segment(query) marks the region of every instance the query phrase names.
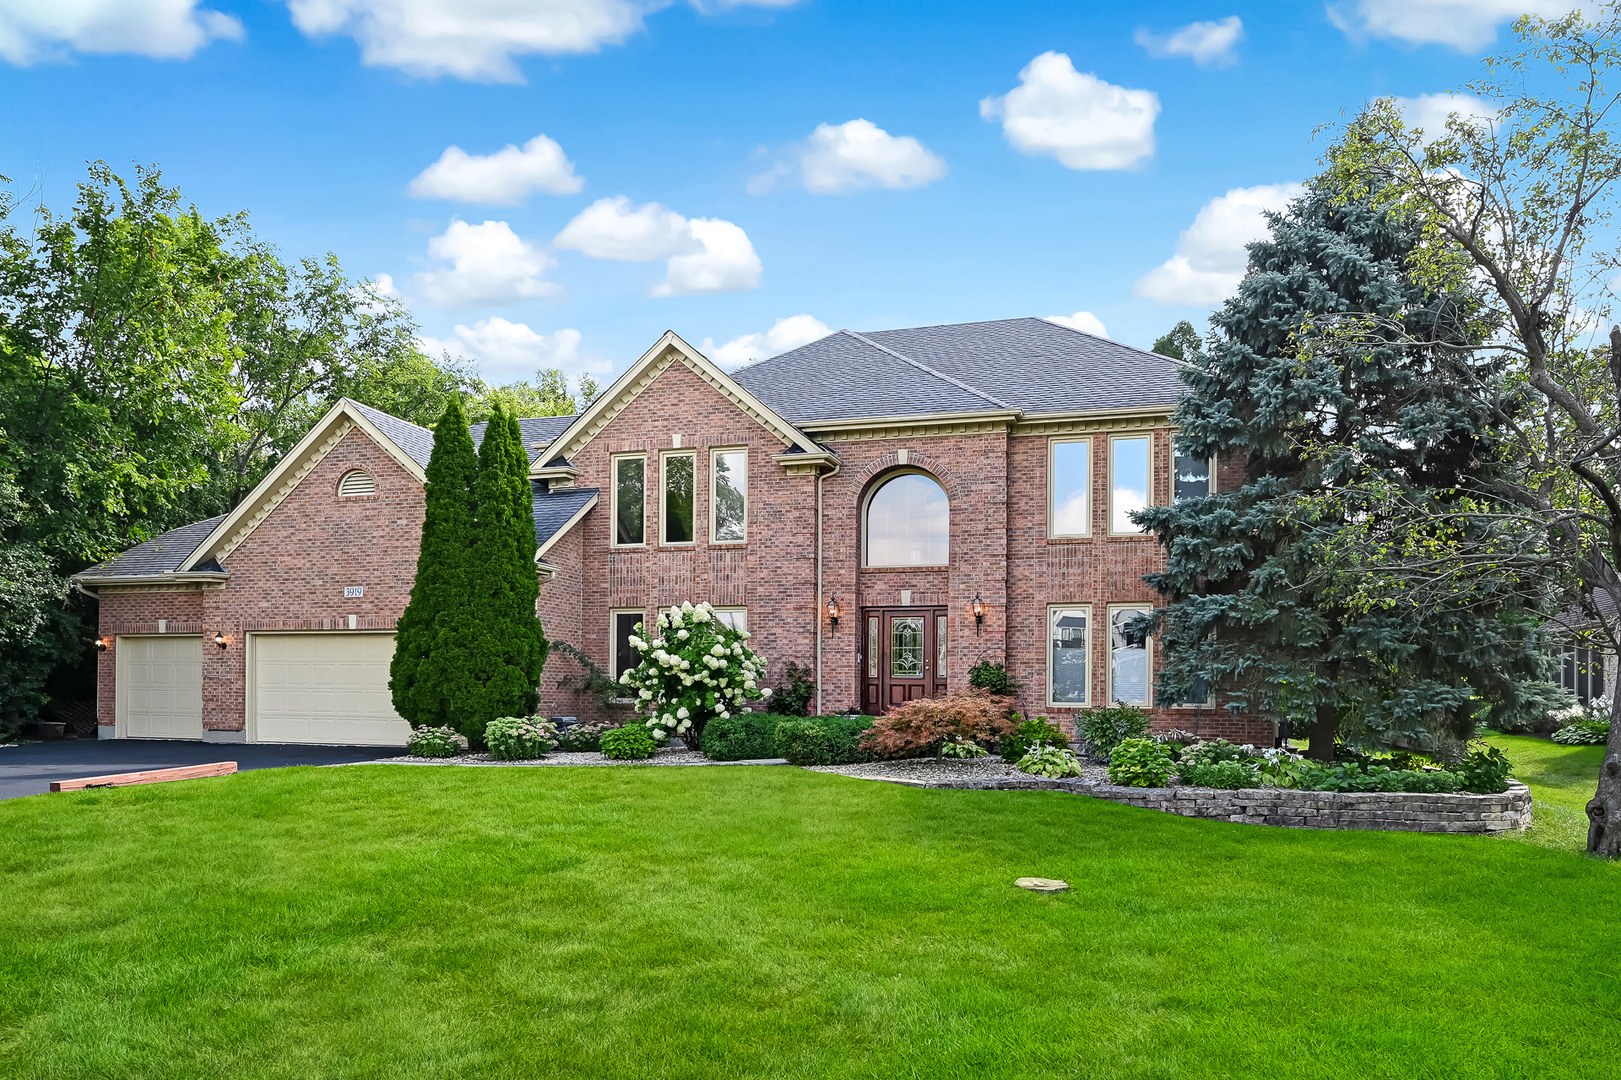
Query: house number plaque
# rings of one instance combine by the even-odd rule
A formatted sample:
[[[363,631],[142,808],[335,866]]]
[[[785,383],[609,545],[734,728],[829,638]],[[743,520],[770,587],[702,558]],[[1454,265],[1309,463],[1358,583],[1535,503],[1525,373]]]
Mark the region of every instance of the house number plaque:
[[[344,598],[359,598],[364,596],[364,586],[345,586],[343,592]]]

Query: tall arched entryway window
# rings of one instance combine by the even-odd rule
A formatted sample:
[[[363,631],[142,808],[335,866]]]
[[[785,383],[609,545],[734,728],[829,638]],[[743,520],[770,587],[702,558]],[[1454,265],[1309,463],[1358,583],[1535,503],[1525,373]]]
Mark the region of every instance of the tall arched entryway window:
[[[949,562],[949,536],[950,514],[949,501],[941,485],[928,475],[917,471],[894,475],[874,490],[868,499],[864,524],[864,566],[875,567],[942,566]]]

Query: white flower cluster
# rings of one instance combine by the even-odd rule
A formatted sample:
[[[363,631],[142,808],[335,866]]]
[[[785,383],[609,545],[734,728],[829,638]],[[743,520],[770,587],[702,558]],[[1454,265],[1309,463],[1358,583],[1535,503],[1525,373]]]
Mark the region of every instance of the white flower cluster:
[[[650,641],[637,634],[628,639],[642,658],[641,664],[621,675],[620,683],[635,690],[638,710],[647,716],[646,725],[660,741],[672,734],[685,736],[712,718],[731,716],[748,702],[770,696],[771,690],[758,686],[765,673],[766,662],[743,644],[750,635],[720,622],[709,603],[685,603],[658,618],[658,635]]]

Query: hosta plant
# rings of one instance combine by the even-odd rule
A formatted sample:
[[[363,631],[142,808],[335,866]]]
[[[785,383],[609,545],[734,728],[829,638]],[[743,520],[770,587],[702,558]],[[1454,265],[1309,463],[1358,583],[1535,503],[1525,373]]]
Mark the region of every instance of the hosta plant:
[[[1058,746],[1038,741],[1032,745],[1027,752],[1017,763],[1017,768],[1029,774],[1054,779],[1082,776],[1082,763],[1067,746]]]
[[[500,760],[523,760],[540,758],[556,747],[556,725],[541,717],[503,717],[490,722],[485,728],[485,741],[493,758]]]
[[[452,757],[458,755],[467,749],[468,745],[467,739],[448,726],[430,726],[415,729],[408,739],[407,748],[409,756],[424,757]]]
[[[1610,720],[1606,717],[1601,719],[1584,717],[1570,722],[1553,733],[1551,737],[1554,742],[1566,745],[1603,745],[1607,743],[1610,729]]]
[[[941,758],[968,759],[974,759],[988,756],[988,751],[973,741],[956,736],[945,739],[941,746],[940,753]]]
[[[657,748],[657,742],[648,729],[641,725],[632,724],[605,732],[600,739],[601,753],[606,757],[617,760],[636,760],[650,758]]]
[[[645,726],[659,742],[675,734],[691,749],[700,749],[703,731],[710,719],[741,713],[748,702],[770,697],[771,689],[759,685],[767,667],[765,661],[746,646],[749,634],[721,623],[708,603],[686,603],[658,616],[658,634],[649,640],[638,634],[628,639],[642,659],[639,665],[621,675],[620,683],[634,694],[637,709],[645,718]]]
[[[1108,772],[1110,782],[1115,785],[1135,787],[1165,787],[1175,767],[1174,757],[1170,748],[1154,740],[1142,738],[1131,738],[1121,742],[1111,750]]]

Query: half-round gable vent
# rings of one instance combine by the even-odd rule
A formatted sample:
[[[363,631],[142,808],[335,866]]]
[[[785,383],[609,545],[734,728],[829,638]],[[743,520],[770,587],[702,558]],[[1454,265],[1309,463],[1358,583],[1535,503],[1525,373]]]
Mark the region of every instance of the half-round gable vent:
[[[357,469],[346,473],[341,477],[338,489],[339,497],[369,496],[375,494],[375,484],[372,477],[365,471]]]

